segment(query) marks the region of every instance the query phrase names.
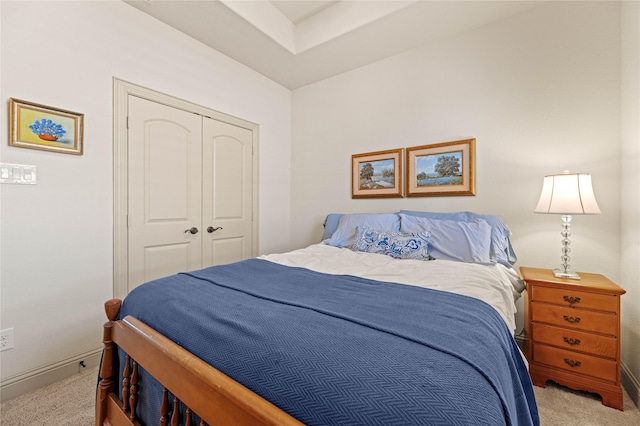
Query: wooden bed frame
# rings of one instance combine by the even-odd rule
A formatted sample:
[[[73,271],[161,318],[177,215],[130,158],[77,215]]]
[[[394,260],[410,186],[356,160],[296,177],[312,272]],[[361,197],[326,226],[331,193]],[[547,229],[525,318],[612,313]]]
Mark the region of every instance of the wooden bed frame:
[[[255,425],[302,425],[296,419],[203,361],[142,322],[130,316],[116,321],[122,302],[118,299],[111,299],[104,304],[108,320],[104,325],[104,350],[99,372],[99,380],[97,389],[95,425],[141,425],[134,412],[138,401],[138,364],[164,386],[160,425],[192,425],[191,412],[197,414],[202,420],[200,425],[212,424]],[[126,353],[126,361],[123,367],[122,396],[118,397],[118,347]],[[181,419],[179,409],[181,403],[186,409],[185,418]],[[168,392],[176,396],[169,402]]]

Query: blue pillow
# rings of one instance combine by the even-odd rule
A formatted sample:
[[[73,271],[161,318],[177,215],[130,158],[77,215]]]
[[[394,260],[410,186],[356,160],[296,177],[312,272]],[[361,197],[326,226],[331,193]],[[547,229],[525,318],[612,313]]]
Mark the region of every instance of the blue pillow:
[[[491,261],[503,264],[509,268],[518,260],[510,241],[511,231],[501,217],[494,215],[468,212],[443,213],[401,210],[399,213],[414,216],[441,220],[470,221],[481,219],[486,221],[491,226],[491,247],[490,251]]]
[[[486,221],[479,219],[470,222],[449,220],[441,220],[400,214],[402,232],[430,232],[430,253],[434,258],[474,263],[492,263],[490,255],[491,237],[491,228]]]
[[[354,242],[356,227],[376,229],[383,231],[400,231],[400,221],[398,215],[394,214],[344,214],[340,219],[337,227],[326,244],[337,247],[346,247],[351,248]]]
[[[357,227],[355,239],[353,246],[354,251],[384,254],[399,259],[431,260],[432,259],[429,255],[429,245],[430,233],[426,232],[410,233],[381,231],[367,228]]]
[[[324,231],[323,235],[322,240],[323,241],[331,237],[337,228],[339,223],[339,219],[344,215],[342,214],[331,213],[333,214],[328,214],[325,220],[324,225]]]

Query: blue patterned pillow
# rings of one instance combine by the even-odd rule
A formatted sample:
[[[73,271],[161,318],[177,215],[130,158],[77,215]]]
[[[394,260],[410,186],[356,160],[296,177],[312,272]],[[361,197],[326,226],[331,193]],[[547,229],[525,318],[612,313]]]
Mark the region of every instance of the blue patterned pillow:
[[[383,231],[367,228],[357,227],[353,250],[358,251],[384,254],[399,259],[432,260],[428,253],[428,248],[430,236],[430,232],[407,233],[388,231]]]

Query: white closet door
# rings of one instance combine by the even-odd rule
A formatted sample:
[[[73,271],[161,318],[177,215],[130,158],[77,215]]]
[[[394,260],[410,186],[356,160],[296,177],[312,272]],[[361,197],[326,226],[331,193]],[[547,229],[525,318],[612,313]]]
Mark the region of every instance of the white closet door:
[[[253,209],[252,132],[244,128],[208,118],[203,118],[203,127],[203,267],[224,264],[246,259],[252,256],[252,215]]]
[[[129,128],[128,135],[128,291],[147,281],[183,271],[200,269],[202,265],[202,236],[208,233],[202,229],[201,205],[202,183],[202,120],[201,116],[134,96],[129,96],[128,107]],[[191,228],[198,233],[190,233]]]

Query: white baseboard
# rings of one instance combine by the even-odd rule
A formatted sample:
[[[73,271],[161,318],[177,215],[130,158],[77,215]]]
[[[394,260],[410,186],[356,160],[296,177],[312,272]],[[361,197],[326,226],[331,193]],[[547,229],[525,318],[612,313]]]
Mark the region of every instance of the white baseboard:
[[[5,379],[0,385],[0,401],[3,402],[69,377],[87,368],[98,366],[101,358],[102,347],[70,358],[65,360],[42,367]]]
[[[625,364],[621,362],[621,381],[622,385],[629,395],[633,401],[636,406],[640,408],[640,381],[636,378]]]

